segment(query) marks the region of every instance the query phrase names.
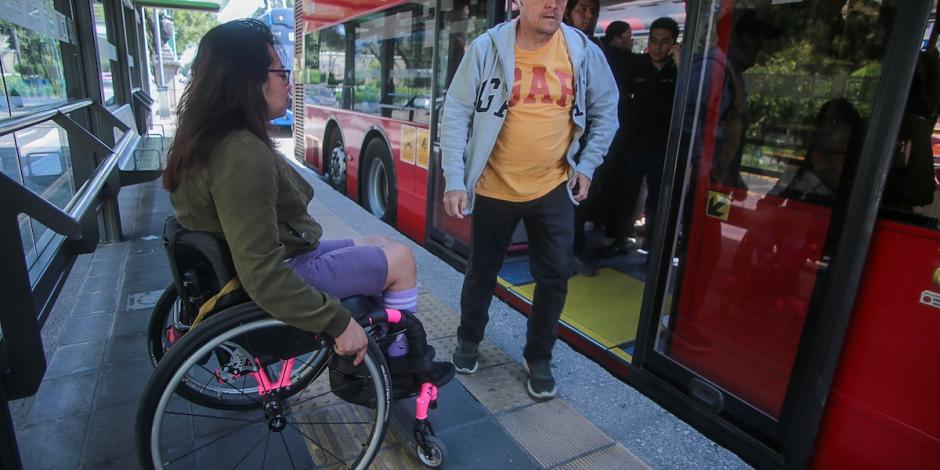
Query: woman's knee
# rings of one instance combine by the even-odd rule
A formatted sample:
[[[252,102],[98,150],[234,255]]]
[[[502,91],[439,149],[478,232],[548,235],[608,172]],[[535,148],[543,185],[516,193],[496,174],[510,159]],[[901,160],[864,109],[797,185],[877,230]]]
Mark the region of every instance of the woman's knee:
[[[394,243],[390,238],[384,235],[373,235],[364,236],[354,239],[354,244],[358,246],[371,246],[384,247],[390,245]]]
[[[411,250],[406,245],[393,241],[386,245],[381,247],[386,256],[388,262],[389,278],[413,279],[416,274],[416,264],[414,256]]]

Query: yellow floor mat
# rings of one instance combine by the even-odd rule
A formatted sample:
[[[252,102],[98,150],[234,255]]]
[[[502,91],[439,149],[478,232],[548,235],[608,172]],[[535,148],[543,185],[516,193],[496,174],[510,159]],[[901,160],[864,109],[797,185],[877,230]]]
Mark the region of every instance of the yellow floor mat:
[[[645,283],[611,268],[600,268],[593,277],[575,276],[570,279],[568,295],[562,318],[565,322],[594,339],[606,347],[611,348],[635,339],[643,291]],[[516,286],[507,286],[508,289],[519,294],[531,302],[534,293],[535,283]]]

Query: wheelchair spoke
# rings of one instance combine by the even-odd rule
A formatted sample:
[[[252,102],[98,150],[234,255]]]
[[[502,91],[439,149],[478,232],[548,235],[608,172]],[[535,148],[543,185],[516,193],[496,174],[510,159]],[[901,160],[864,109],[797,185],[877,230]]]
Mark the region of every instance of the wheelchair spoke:
[[[296,466],[295,465],[289,448],[286,442],[286,440],[283,433],[279,433],[286,452],[289,460],[293,469],[296,470]]]
[[[244,460],[248,458],[261,443],[265,438],[270,436],[270,430],[268,433],[257,441],[249,450],[232,468],[232,470],[236,469]]]
[[[170,415],[185,416],[224,420],[231,421],[237,421],[242,422],[255,423],[260,422],[257,420],[253,420],[241,418],[232,418],[202,414],[194,413],[188,413],[169,411],[167,411],[163,414]]]
[[[318,395],[306,398],[298,402],[294,403],[287,403],[292,408],[293,408],[331,393],[333,393],[337,390],[341,390],[350,387],[355,386],[359,386],[360,384],[353,382],[342,386],[331,389]]]
[[[266,459],[270,441],[270,438],[271,432],[267,433],[264,451],[262,459],[262,463],[261,470],[264,470]]]
[[[318,441],[314,439],[309,436],[302,430],[298,427],[293,425],[292,423],[288,423],[288,427],[289,426],[299,433],[304,436],[307,440],[316,445],[325,452],[330,455],[339,462],[348,467],[348,463],[340,458],[336,455],[328,450]]]
[[[328,422],[304,422],[296,421],[294,422],[289,422],[289,424],[300,425],[324,425],[347,424],[356,424],[363,425],[374,424],[376,421],[350,421]]]
[[[260,406],[261,402],[257,400],[240,389],[236,387],[227,381],[222,381],[222,383],[228,386],[240,394],[244,396],[250,400],[255,404]],[[215,378],[215,372],[211,371],[204,366],[200,364],[199,367],[209,373]]]
[[[263,417],[260,419],[250,422],[228,432],[196,448],[185,454],[179,456],[167,463],[171,464],[176,462],[203,449],[244,429],[253,424],[257,424],[262,422],[267,418]]]

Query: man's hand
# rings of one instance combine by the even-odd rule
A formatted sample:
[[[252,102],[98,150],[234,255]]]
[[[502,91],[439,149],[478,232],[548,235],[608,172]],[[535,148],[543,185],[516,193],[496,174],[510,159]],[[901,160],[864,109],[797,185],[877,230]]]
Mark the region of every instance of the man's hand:
[[[670,49],[668,53],[675,63],[676,67],[679,67],[680,63],[680,59],[682,46],[680,43],[675,43]]]
[[[355,320],[351,318],[344,332],[334,339],[334,349],[338,355],[347,356],[355,355],[353,365],[359,365],[362,361],[366,353],[368,345],[368,339],[363,329]]]
[[[569,186],[572,190],[574,198],[578,202],[582,201],[588,197],[588,193],[591,183],[591,179],[580,173],[576,173],[575,178],[569,181]]]
[[[443,197],[443,203],[446,214],[459,219],[463,219],[468,203],[468,193],[461,190],[453,190],[445,193]]]

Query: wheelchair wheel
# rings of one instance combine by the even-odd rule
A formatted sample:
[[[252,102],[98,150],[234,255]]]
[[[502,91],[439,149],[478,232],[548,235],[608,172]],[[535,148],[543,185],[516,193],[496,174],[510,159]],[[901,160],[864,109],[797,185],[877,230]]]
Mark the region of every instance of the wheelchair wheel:
[[[244,409],[259,406],[257,400],[250,399],[240,392],[252,394],[258,391],[252,380],[247,377],[241,377],[238,389],[217,381],[213,374],[229,357],[226,353],[226,345],[222,343],[212,355],[203,359],[201,368],[191,370],[184,378],[177,392],[189,401],[204,406],[217,409]],[[153,310],[148,328],[148,347],[152,363],[156,366],[174,344],[176,344],[189,329],[195,313],[186,312],[175,285],[171,283],[161,296]],[[301,386],[313,379],[313,374],[319,364],[326,360],[328,351],[324,348],[316,352],[296,357],[297,364],[292,370],[291,382],[298,384],[291,391],[301,390]]]
[[[147,385],[137,413],[136,434],[139,462],[145,468],[234,468],[246,463],[245,468],[366,468],[378,452],[385,435],[390,403],[390,377],[383,354],[371,339],[363,364],[355,370],[362,372],[359,381],[349,381],[360,398],[366,394],[365,404],[354,404],[339,397],[349,395],[337,389],[348,385],[331,385],[331,372],[336,360],[330,342],[288,326],[264,313],[252,302],[225,310],[210,318],[179,340],[161,360]],[[176,392],[187,387],[186,382],[195,372],[212,376],[216,386],[223,386],[254,404],[251,408],[238,410],[212,408],[184,400]],[[291,367],[291,359],[305,355],[319,355],[321,350],[327,359],[316,363],[306,383],[293,382],[288,386],[280,380],[280,372]],[[227,358],[214,373],[209,366],[220,358]],[[259,382],[271,385],[269,389],[259,389]]]

